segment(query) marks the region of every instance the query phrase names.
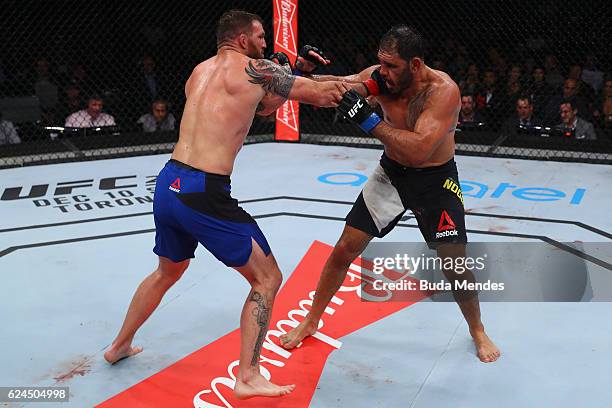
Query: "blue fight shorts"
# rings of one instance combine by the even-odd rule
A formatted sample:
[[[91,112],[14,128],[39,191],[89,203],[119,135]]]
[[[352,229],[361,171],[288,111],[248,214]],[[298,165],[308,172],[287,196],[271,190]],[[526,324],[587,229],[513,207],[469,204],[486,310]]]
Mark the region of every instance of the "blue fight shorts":
[[[157,178],[153,207],[156,232],[154,252],[175,262],[179,262],[193,257],[198,241],[219,260],[229,267],[238,267],[246,264],[252,251],[252,238],[256,241],[266,256],[271,252],[269,244],[253,218],[239,206],[237,201],[231,197],[230,176],[207,173],[171,159],[160,172]]]

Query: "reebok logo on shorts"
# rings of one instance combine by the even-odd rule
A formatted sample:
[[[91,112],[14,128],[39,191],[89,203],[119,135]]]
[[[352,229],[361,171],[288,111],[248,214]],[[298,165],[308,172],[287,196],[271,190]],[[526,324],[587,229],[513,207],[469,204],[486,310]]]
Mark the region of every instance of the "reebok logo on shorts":
[[[452,236],[458,236],[458,232],[457,232],[455,223],[454,222],[445,210],[443,210],[440,219],[438,227],[438,231],[436,234],[436,238],[440,238]]]
[[[459,185],[452,179],[450,177],[445,180],[443,187],[444,188],[449,190],[453,193],[459,198],[462,204],[464,203],[461,189]]]
[[[180,191],[180,178],[176,178],[174,182],[169,186],[169,189],[174,192],[179,193]]]

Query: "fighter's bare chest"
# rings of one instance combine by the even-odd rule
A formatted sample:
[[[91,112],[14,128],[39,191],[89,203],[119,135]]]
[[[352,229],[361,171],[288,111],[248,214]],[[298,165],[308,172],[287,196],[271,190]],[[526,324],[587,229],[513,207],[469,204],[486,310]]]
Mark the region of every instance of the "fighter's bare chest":
[[[417,120],[425,108],[429,94],[428,90],[419,93],[409,100],[407,99],[392,99],[388,98],[384,99],[380,98],[379,102],[384,113],[385,121],[396,128],[414,131]]]

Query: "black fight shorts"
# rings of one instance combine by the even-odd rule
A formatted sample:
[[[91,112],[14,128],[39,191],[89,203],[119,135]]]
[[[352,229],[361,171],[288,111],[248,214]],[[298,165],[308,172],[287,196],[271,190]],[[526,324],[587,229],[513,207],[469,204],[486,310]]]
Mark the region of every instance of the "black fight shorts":
[[[405,167],[391,159],[383,153],[379,164],[372,174],[346,218],[347,224],[375,237],[383,237],[393,229],[403,216],[407,209],[412,210],[425,241],[434,249],[438,243],[466,243],[465,214],[457,169],[454,158],[442,165],[424,168],[415,168]]]

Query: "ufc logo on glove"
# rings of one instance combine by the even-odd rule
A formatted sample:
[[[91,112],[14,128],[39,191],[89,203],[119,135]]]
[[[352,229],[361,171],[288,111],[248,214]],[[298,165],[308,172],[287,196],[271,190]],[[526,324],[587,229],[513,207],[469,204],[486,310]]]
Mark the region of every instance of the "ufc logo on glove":
[[[348,113],[349,117],[353,118],[356,114],[359,109],[363,107],[362,101],[360,100],[358,100],[354,106],[350,109]]]

